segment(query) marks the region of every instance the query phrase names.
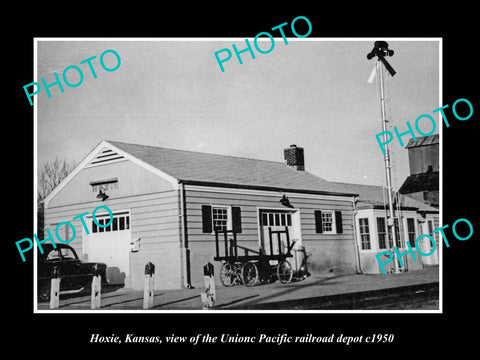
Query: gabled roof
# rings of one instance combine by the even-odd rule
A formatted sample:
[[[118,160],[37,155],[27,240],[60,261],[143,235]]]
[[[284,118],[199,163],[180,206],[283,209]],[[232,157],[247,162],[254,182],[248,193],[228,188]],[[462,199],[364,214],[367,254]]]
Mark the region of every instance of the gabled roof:
[[[407,144],[405,148],[411,148],[430,145],[439,144],[439,134],[432,134],[434,135],[419,137],[417,136],[415,142],[412,137]]]
[[[342,183],[336,182],[337,185],[343,187],[344,191],[356,192],[359,195],[357,199],[359,206],[368,207],[379,207],[384,208],[387,203],[388,205],[388,196],[385,188],[381,186],[373,185]],[[400,196],[401,207],[405,210],[408,209],[418,209],[419,211],[438,212],[438,209],[406,196]]]
[[[110,158],[111,162],[115,162],[121,160],[129,160],[135,163],[169,182],[172,186],[174,188],[178,187],[178,183],[176,179],[160,170],[125,152],[120,149],[118,149],[104,140],[103,140],[93,148],[80,162],[67,177],[62,180],[44,200],[45,207],[48,207],[50,202],[63,187],[67,184],[85,167],[93,165],[93,162],[98,162],[100,156],[106,157],[106,156]],[[109,155],[104,155],[109,149],[117,151],[117,152],[113,158]]]
[[[106,140],[105,143],[110,144],[126,153],[163,172],[183,183],[202,185],[232,186],[273,190],[307,192],[323,194],[354,196],[355,192],[346,191],[341,186],[304,171],[297,171],[280,162],[206,153],[127,143]]]

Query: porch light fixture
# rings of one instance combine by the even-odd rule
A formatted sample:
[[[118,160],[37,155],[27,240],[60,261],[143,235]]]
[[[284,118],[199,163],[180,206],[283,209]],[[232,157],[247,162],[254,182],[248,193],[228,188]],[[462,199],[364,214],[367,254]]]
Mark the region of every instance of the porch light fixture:
[[[293,207],[290,202],[287,196],[284,194],[282,198],[281,198],[279,202],[284,206],[291,208],[293,208]]]
[[[96,197],[97,199],[101,199],[103,201],[107,200],[109,197],[106,193],[101,190],[99,190],[99,192]]]

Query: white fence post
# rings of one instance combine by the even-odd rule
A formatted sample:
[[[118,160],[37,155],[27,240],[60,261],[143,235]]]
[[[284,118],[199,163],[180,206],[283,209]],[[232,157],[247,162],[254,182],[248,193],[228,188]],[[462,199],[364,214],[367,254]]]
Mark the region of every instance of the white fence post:
[[[145,267],[144,290],[143,305],[143,309],[149,309],[153,307],[154,288],[155,266],[150,262],[148,262]]]
[[[93,268],[93,276],[91,286],[91,309],[99,309],[101,306],[101,277],[98,271],[98,267],[96,263]]]
[[[205,292],[200,294],[203,305],[203,309],[213,309],[215,305],[216,299],[216,293],[214,273],[214,266],[209,262],[203,267],[204,275]]]
[[[57,309],[59,306],[59,301],[60,283],[61,279],[60,276],[60,272],[57,266],[54,266],[52,270],[51,286],[50,291],[50,309]]]

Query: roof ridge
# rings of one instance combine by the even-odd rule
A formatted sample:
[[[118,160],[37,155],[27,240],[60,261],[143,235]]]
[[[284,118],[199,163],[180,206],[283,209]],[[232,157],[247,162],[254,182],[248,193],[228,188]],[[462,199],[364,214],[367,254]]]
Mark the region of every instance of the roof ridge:
[[[130,143],[120,141],[108,140],[105,139],[106,142],[114,144],[117,143],[144,147],[148,147],[158,149],[172,150],[175,151],[192,153],[210,155],[218,156],[223,157],[243,159],[250,160],[266,162],[270,162],[278,164],[284,164],[283,162],[272,160],[261,159],[251,158],[243,156],[229,155],[214,153],[205,152],[189,150],[171,148],[159,146],[147,145],[142,144]],[[307,172],[312,175],[314,174]],[[316,174],[315,176],[319,177]]]
[[[330,181],[332,182],[341,185],[349,185],[364,186],[379,187],[383,188],[384,186],[385,185],[380,185],[366,184],[352,183],[344,182],[334,181]]]

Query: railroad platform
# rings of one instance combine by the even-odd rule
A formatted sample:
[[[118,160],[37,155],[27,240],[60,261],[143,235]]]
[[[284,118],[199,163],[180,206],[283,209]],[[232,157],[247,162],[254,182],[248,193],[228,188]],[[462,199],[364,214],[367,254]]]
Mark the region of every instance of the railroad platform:
[[[363,274],[347,275],[334,275],[322,277],[312,276],[300,281],[293,281],[288,284],[275,283],[248,287],[242,285],[227,287],[217,284],[215,309],[203,311],[232,310],[346,310],[377,309],[394,310],[439,310],[439,266],[433,266],[419,270],[396,274],[376,275]],[[154,291],[153,308],[148,311],[175,310],[173,311],[192,310],[197,311],[202,310],[201,294],[205,288],[175,290],[158,290]],[[105,287],[102,291],[101,307],[98,311],[119,310],[142,310],[143,300],[143,291],[122,288],[114,290]],[[90,310],[90,295],[61,297],[59,310]],[[38,303],[38,310],[49,310],[49,303]],[[395,306],[402,303],[407,306]]]

